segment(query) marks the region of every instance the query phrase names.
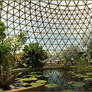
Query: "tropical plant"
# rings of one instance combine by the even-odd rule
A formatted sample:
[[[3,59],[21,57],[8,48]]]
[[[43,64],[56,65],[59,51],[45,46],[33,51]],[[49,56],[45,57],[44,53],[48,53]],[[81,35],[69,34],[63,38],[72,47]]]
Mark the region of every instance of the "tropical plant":
[[[19,72],[15,73],[12,73],[12,69],[11,68],[7,68],[7,70],[2,69],[5,67],[1,66],[0,69],[1,70],[0,73],[0,88],[5,89],[3,90],[10,89],[10,84],[12,84],[15,80],[15,79],[19,74]]]
[[[60,59],[61,65],[62,67],[67,68],[71,65],[71,62],[67,61],[65,58],[61,58],[63,59]]]
[[[24,56],[26,60],[25,62],[27,65],[28,66],[32,65],[32,67],[41,67],[43,64],[42,65],[41,60],[47,59],[48,58],[47,53],[44,49],[43,51],[43,47],[38,44],[40,43],[30,43],[30,44],[25,46],[23,50],[24,52]]]
[[[7,89],[9,88],[9,86],[14,80],[19,73],[20,72],[14,73],[16,74],[12,73],[12,71],[16,66],[17,65],[15,61],[18,61],[18,58],[16,58],[16,52],[20,49],[18,48],[22,48],[20,47],[25,43],[26,39],[25,35],[23,35],[25,34],[21,32],[19,35],[16,35],[12,37],[6,38],[6,36],[5,31],[6,27],[3,22],[0,22],[0,88]],[[25,37],[25,41],[24,39]]]
[[[88,65],[88,61],[83,57],[79,57],[81,58],[77,59],[77,70],[80,71],[84,70]]]
[[[9,37],[5,40],[3,44],[5,45],[3,46],[9,47],[11,52],[12,53],[16,53],[25,43],[27,39],[26,37],[26,33],[22,32],[20,32],[20,34],[12,36],[14,37]]]
[[[71,65],[73,65],[77,63],[77,61],[76,60],[82,56],[84,52],[80,50],[81,49],[76,46],[71,46],[66,50],[64,51],[62,56],[67,60],[65,61],[70,61]]]
[[[92,57],[92,39],[91,39],[87,47],[87,54],[91,55],[90,56],[91,59]]]
[[[6,27],[3,22],[0,22],[0,43],[3,41],[6,36],[5,31]]]

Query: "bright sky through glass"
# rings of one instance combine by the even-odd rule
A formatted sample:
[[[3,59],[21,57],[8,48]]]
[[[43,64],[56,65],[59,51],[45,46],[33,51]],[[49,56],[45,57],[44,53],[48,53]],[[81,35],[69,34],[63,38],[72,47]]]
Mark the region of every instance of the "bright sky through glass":
[[[50,1],[44,0],[40,2],[37,0],[38,1],[34,1],[32,0],[31,3],[28,1],[25,2],[21,0],[16,0],[16,2],[15,2],[12,0],[5,0],[3,4],[4,6],[2,13],[2,19],[9,28],[8,27],[8,32],[6,29],[7,34],[10,35],[18,34],[18,32],[23,31],[28,31],[28,38],[27,43],[32,42],[38,42],[45,47],[43,48],[46,49],[58,51],[60,51],[60,49],[65,49],[72,44],[77,45],[79,45],[80,48],[82,48],[81,44],[83,36],[84,37],[85,37],[84,35],[89,33],[92,29],[92,1],[59,1]],[[89,35],[86,35],[86,37],[88,36],[89,38]],[[89,23],[90,21],[90,25]]]

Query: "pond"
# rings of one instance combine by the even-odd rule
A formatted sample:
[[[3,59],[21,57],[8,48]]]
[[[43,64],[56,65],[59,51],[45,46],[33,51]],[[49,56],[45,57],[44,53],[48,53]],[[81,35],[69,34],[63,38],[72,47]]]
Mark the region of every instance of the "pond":
[[[15,79],[19,81],[17,81],[12,85],[16,87],[15,88],[27,87],[32,86],[36,86],[41,84],[45,84],[45,85],[41,91],[59,91],[66,92],[85,91],[92,91],[92,73],[90,72],[84,72],[70,71],[69,69],[69,71],[58,69],[56,70],[46,70],[42,72],[33,72],[26,74],[26,73],[22,75],[22,78],[20,75],[20,78],[17,78]]]

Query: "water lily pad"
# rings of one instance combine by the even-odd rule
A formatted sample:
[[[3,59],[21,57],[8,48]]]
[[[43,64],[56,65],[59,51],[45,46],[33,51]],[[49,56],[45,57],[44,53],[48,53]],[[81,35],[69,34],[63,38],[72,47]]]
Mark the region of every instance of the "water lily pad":
[[[52,88],[57,87],[57,84],[46,84],[45,87]]]
[[[21,80],[21,78],[17,78],[14,80]]]
[[[85,73],[88,75],[92,75],[92,73]]]
[[[82,78],[89,77],[88,75],[80,74],[76,74],[72,77]]]
[[[47,82],[46,80],[38,80],[35,82],[43,84]]]
[[[29,84],[32,85],[34,87],[42,85],[41,83],[34,82]]]
[[[36,75],[36,77],[41,77],[41,75]]]
[[[27,75],[30,77],[41,77],[41,75]]]
[[[79,87],[81,87],[85,85],[85,83],[83,82],[76,82],[72,84],[72,86]]]
[[[92,81],[92,78],[84,78],[84,81]]]
[[[63,90],[65,91],[61,91],[64,92],[76,92],[72,90]]]
[[[32,72],[29,74],[36,74],[38,72]]]
[[[29,85],[29,83],[25,83],[25,82],[21,84],[24,86],[25,86]]]
[[[73,74],[75,73],[72,71],[68,71],[68,73]]]
[[[10,88],[13,89],[16,87],[14,85],[10,85]],[[1,92],[1,91],[0,90],[0,92]]]
[[[68,84],[72,84],[76,81],[69,81]]]
[[[38,80],[38,79],[34,77],[32,78],[24,78],[20,80],[27,81],[33,81]]]

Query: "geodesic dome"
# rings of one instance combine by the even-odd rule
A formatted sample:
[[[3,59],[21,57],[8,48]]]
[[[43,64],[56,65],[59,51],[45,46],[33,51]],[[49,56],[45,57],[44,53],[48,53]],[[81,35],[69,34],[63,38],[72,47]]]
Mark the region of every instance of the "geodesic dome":
[[[85,1],[75,0],[77,1],[71,0],[56,0],[58,1],[50,0],[39,0],[35,1],[31,0],[4,0],[3,2],[3,6],[1,15],[1,19],[8,27],[7,31],[6,29],[7,36],[10,36],[16,34],[21,31],[24,31],[28,33],[28,39],[26,43],[27,44],[31,42],[37,42],[44,47],[45,51],[46,49],[50,54],[63,53],[61,52],[65,50],[70,46],[77,46],[82,49],[84,49],[83,45],[82,44],[84,43],[86,45],[88,41],[91,37],[92,23],[92,1]]]

